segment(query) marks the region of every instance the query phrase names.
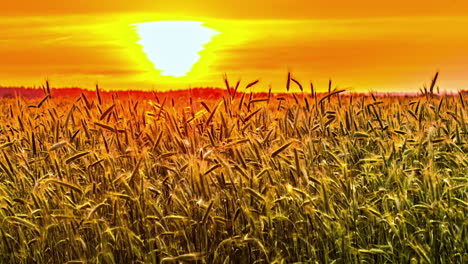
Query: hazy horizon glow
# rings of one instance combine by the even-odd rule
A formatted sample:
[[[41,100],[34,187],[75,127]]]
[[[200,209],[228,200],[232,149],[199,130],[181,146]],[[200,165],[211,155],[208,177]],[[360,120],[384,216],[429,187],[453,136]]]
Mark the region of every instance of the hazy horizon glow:
[[[115,0],[112,4],[85,0],[65,6],[57,5],[57,1],[47,0],[40,2],[21,0],[22,4],[5,3],[4,9],[9,15],[0,17],[0,86],[39,86],[47,79],[55,87],[73,87],[92,88],[98,82],[103,89],[171,90],[195,87],[224,87],[222,75],[226,74],[234,83],[240,78],[241,86],[260,78],[254,91],[267,91],[269,87],[278,92],[285,91],[286,76],[289,71],[306,87],[311,81],[318,91],[327,91],[329,79],[333,80],[333,86],[359,92],[375,91],[402,92],[416,92],[439,71],[438,85],[441,91],[455,91],[468,88],[468,48],[468,2],[453,2],[441,6],[438,1],[412,1],[395,0],[391,6],[382,6],[378,2],[367,0],[351,2],[341,0],[333,4],[301,0],[290,3],[282,1],[239,1],[251,7],[248,13],[241,5],[233,7],[213,0],[201,2],[188,0],[182,3],[155,1],[131,1]],[[153,21],[184,20],[170,27]]]

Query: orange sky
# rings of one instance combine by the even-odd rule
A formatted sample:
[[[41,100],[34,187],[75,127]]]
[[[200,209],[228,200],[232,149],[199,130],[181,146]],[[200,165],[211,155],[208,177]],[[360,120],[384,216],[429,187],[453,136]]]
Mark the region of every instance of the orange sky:
[[[233,81],[240,78],[246,83],[260,78],[257,90],[272,88],[278,91],[284,90],[287,71],[291,70],[294,76],[305,84],[311,81],[321,90],[325,90],[330,77],[337,86],[355,91],[417,91],[424,83],[428,83],[436,71],[440,71],[440,86],[443,91],[468,89],[468,2],[455,0],[449,1],[352,1],[233,1],[226,3],[222,1],[101,1],[84,0],[67,2],[61,1],[28,1],[20,0],[3,2],[0,17],[0,86],[28,86],[41,85],[46,78],[55,86],[78,86],[92,89],[97,81],[105,89],[152,89],[163,90],[193,87],[222,86],[222,76],[225,72]],[[202,58],[185,77],[178,78],[161,76],[148,60],[137,42],[139,38],[130,24],[159,20],[192,20],[205,22],[206,26],[219,32],[200,54]]]

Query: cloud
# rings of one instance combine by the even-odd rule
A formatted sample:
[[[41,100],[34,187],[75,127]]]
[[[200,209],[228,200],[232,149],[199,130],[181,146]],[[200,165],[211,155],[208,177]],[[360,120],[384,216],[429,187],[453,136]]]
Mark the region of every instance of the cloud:
[[[415,0],[411,1],[401,0],[395,0],[390,3],[372,0],[357,0],[353,1],[345,0],[316,1],[304,0],[289,1],[279,0],[240,0],[228,2],[216,0],[206,0],[202,1],[190,0],[169,1],[165,0],[137,0],[133,1],[123,0],[88,0],[72,1],[44,0],[40,1],[32,0],[17,0],[2,2],[2,9],[4,16],[35,15],[92,14],[103,14],[152,12],[157,14],[191,17],[209,17],[241,19],[293,19],[338,18],[383,17],[408,16],[431,16],[438,15],[463,16],[468,14],[468,3],[464,1],[447,1],[441,4],[440,0]]]

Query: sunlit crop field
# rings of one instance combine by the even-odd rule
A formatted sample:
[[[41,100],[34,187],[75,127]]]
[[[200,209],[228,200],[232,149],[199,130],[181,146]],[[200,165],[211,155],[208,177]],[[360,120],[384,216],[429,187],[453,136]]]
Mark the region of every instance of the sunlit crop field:
[[[468,263],[468,105],[467,94],[436,95],[431,92],[412,97],[386,97],[354,95],[337,91],[321,94],[300,92],[283,95],[240,93],[229,88],[221,99],[154,97],[138,99],[115,96],[46,97],[36,100],[8,97],[0,101],[0,263],[346,263]]]

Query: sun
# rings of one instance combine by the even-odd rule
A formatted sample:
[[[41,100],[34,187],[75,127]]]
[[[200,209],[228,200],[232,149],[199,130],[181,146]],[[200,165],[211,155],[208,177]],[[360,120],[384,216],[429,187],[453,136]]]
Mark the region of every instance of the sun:
[[[146,56],[152,63],[156,69],[161,70],[161,75],[168,76],[180,77],[184,76],[191,71],[192,67],[200,58],[199,52],[203,50],[205,44],[209,43],[214,35],[219,34],[216,30],[203,26],[203,22],[193,21],[156,21],[133,24],[140,39],[137,43],[141,45]]]

